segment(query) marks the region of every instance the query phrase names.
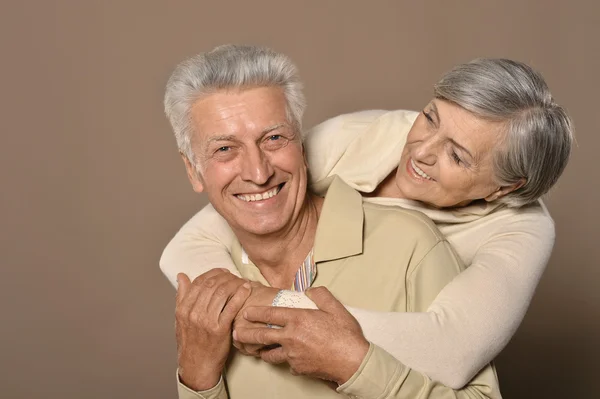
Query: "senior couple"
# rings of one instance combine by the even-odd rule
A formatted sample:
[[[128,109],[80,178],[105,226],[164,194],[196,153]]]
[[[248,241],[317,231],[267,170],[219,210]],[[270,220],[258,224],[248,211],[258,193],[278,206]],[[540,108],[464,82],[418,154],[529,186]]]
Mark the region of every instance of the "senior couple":
[[[554,244],[554,224],[539,198],[553,186],[568,162],[573,131],[569,116],[553,99],[541,75],[524,64],[504,59],[480,59],[452,68],[434,87],[434,98],[420,111],[367,111],[335,117],[306,132],[301,128],[305,101],[295,65],[285,56],[263,47],[224,45],[185,61],[176,67],[167,85],[164,105],[193,189],[207,194],[210,204],[185,224],[164,250],[160,267],[176,288],[177,379],[179,398],[501,398],[492,361],[512,336],[522,320]]]

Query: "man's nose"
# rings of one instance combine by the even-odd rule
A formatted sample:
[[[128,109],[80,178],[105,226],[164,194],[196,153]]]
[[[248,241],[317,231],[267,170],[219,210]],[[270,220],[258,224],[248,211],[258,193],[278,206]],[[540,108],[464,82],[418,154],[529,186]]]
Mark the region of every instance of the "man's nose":
[[[252,182],[257,185],[263,185],[269,180],[274,173],[274,171],[269,159],[260,148],[255,148],[247,151],[244,155],[244,161],[242,165],[241,176],[244,181]]]

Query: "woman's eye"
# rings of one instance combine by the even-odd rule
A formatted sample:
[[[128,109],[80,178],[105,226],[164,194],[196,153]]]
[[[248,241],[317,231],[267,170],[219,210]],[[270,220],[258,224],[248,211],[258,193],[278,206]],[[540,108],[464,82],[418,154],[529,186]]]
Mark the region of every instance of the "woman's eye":
[[[430,114],[431,113],[429,113],[424,110],[423,109],[422,113],[430,123],[433,123],[433,119]]]
[[[453,151],[451,155],[454,161],[458,164],[460,164],[461,160],[455,152]]]
[[[270,136],[269,136],[268,140],[274,141],[277,140],[281,139],[281,135],[272,135]]]

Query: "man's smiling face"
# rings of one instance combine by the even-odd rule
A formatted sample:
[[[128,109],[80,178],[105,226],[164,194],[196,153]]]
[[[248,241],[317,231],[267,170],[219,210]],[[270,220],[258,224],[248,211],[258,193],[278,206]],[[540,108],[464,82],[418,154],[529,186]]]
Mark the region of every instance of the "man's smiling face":
[[[288,120],[285,97],[282,89],[277,87],[256,87],[242,90],[219,91],[201,98],[193,105],[191,115],[193,129],[192,146],[196,159],[197,169],[185,159],[188,176],[196,192],[206,192],[212,205],[227,221],[236,234],[247,233],[258,235],[274,234],[291,227],[297,219],[306,198],[307,182],[307,169],[300,135]]]

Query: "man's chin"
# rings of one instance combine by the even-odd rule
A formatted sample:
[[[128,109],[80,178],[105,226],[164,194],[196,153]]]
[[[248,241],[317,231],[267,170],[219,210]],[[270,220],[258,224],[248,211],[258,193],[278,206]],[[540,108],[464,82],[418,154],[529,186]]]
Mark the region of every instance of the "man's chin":
[[[250,234],[260,236],[266,236],[274,234],[283,229],[283,218],[278,218],[277,220],[265,221],[264,219],[252,221],[245,221],[240,223],[236,223],[236,227],[233,231],[237,230],[236,233]]]

